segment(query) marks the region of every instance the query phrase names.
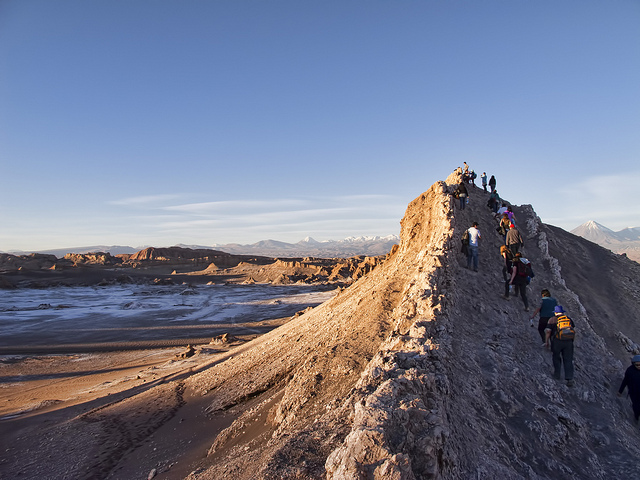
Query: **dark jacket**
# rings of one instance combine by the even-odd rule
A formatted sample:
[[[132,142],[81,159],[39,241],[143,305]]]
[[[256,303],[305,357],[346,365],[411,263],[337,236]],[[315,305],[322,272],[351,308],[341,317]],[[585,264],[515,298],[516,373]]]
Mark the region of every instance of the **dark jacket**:
[[[464,194],[464,196],[468,196],[468,191],[464,183],[460,183],[457,188],[456,190],[457,196],[461,196],[461,194]]]
[[[640,402],[640,370],[634,366],[630,365],[625,372],[624,378],[621,384],[619,389],[619,393],[622,393],[627,386],[629,395],[634,402]]]
[[[506,238],[505,242],[507,245],[516,244],[524,245],[524,240],[519,231],[515,228],[510,228],[507,232],[506,234]]]

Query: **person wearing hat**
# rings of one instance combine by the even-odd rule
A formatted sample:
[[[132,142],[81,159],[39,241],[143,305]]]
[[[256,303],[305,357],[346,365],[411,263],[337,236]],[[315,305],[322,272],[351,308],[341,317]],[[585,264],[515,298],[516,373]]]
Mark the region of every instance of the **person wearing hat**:
[[[568,317],[564,309],[561,305],[557,305],[554,310],[554,317],[549,319],[546,330],[545,346],[551,349],[553,355],[552,359],[554,368],[554,378],[558,380],[561,378],[561,371],[563,365],[564,367],[564,373],[567,386],[574,386],[574,370],[573,366],[574,346],[574,321]],[[566,324],[567,328],[563,328]]]
[[[618,392],[618,396],[621,396],[625,388],[628,388],[628,394],[631,399],[635,423],[638,424],[640,416],[640,355],[635,355],[632,359],[632,365],[628,367],[626,371]]]
[[[524,240],[520,233],[516,228],[515,224],[511,223],[509,225],[509,229],[506,233],[505,240],[506,245],[512,253],[514,255],[519,252],[520,248],[524,245]]]

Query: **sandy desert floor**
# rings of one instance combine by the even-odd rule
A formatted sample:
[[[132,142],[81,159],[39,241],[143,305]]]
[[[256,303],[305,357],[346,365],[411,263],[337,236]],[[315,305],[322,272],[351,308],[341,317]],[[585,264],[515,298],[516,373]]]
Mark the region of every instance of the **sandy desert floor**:
[[[0,356],[0,452],[0,479],[9,474],[32,479],[35,472],[45,472],[41,478],[55,478],[55,457],[60,453],[55,445],[47,444],[45,432],[51,428],[59,429],[72,419],[88,415],[95,415],[101,409],[141,395],[152,388],[190,375],[226,359],[246,342],[257,336],[254,322],[249,329],[238,326],[228,330],[228,340],[194,347],[195,355],[181,359],[187,347],[154,348],[150,345],[122,342],[120,351],[79,353],[69,351],[52,354]],[[146,478],[150,470],[146,465],[159,466],[158,478],[183,478],[196,468],[200,460],[205,458],[211,441],[211,434],[228,426],[235,417],[234,412],[212,419],[202,417],[203,406],[198,399],[182,400],[179,417],[161,420],[163,433],[151,436],[147,444],[137,445],[135,458],[119,455],[120,459],[116,467],[106,458],[103,471],[90,473],[98,478]],[[145,409],[144,403],[136,402],[140,437],[145,436],[145,428],[154,428],[157,409]],[[289,321],[289,317],[259,322],[262,328],[269,330]],[[53,462],[50,469],[42,463],[48,459]],[[200,435],[202,429],[207,429],[207,435]],[[184,422],[189,422],[191,427],[185,428]],[[179,429],[172,422],[181,424]]]

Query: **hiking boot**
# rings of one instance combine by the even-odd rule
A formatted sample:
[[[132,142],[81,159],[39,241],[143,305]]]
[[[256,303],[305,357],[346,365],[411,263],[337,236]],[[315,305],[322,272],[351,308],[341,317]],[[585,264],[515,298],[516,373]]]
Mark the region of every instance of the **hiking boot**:
[[[503,295],[502,297],[506,300],[510,300],[510,297],[508,296]]]
[[[567,381],[567,386],[570,387],[571,387],[575,385],[575,381],[572,379],[568,380]]]
[[[529,312],[529,307],[525,307],[524,311],[527,312]]]

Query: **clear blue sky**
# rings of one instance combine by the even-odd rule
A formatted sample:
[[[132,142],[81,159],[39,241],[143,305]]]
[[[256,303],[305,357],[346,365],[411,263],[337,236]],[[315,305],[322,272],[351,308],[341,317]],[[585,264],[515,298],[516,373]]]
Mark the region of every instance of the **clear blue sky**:
[[[293,243],[309,236],[322,241],[350,236],[398,234],[400,221],[409,202],[465,161],[477,171],[496,175],[499,193],[514,204],[532,204],[543,221],[569,230],[590,219],[616,230],[640,224],[640,209],[636,185],[640,176],[640,4],[637,0],[331,1],[1,0],[0,5],[0,251],[45,249],[89,245],[150,245],[248,243],[269,238]]]

